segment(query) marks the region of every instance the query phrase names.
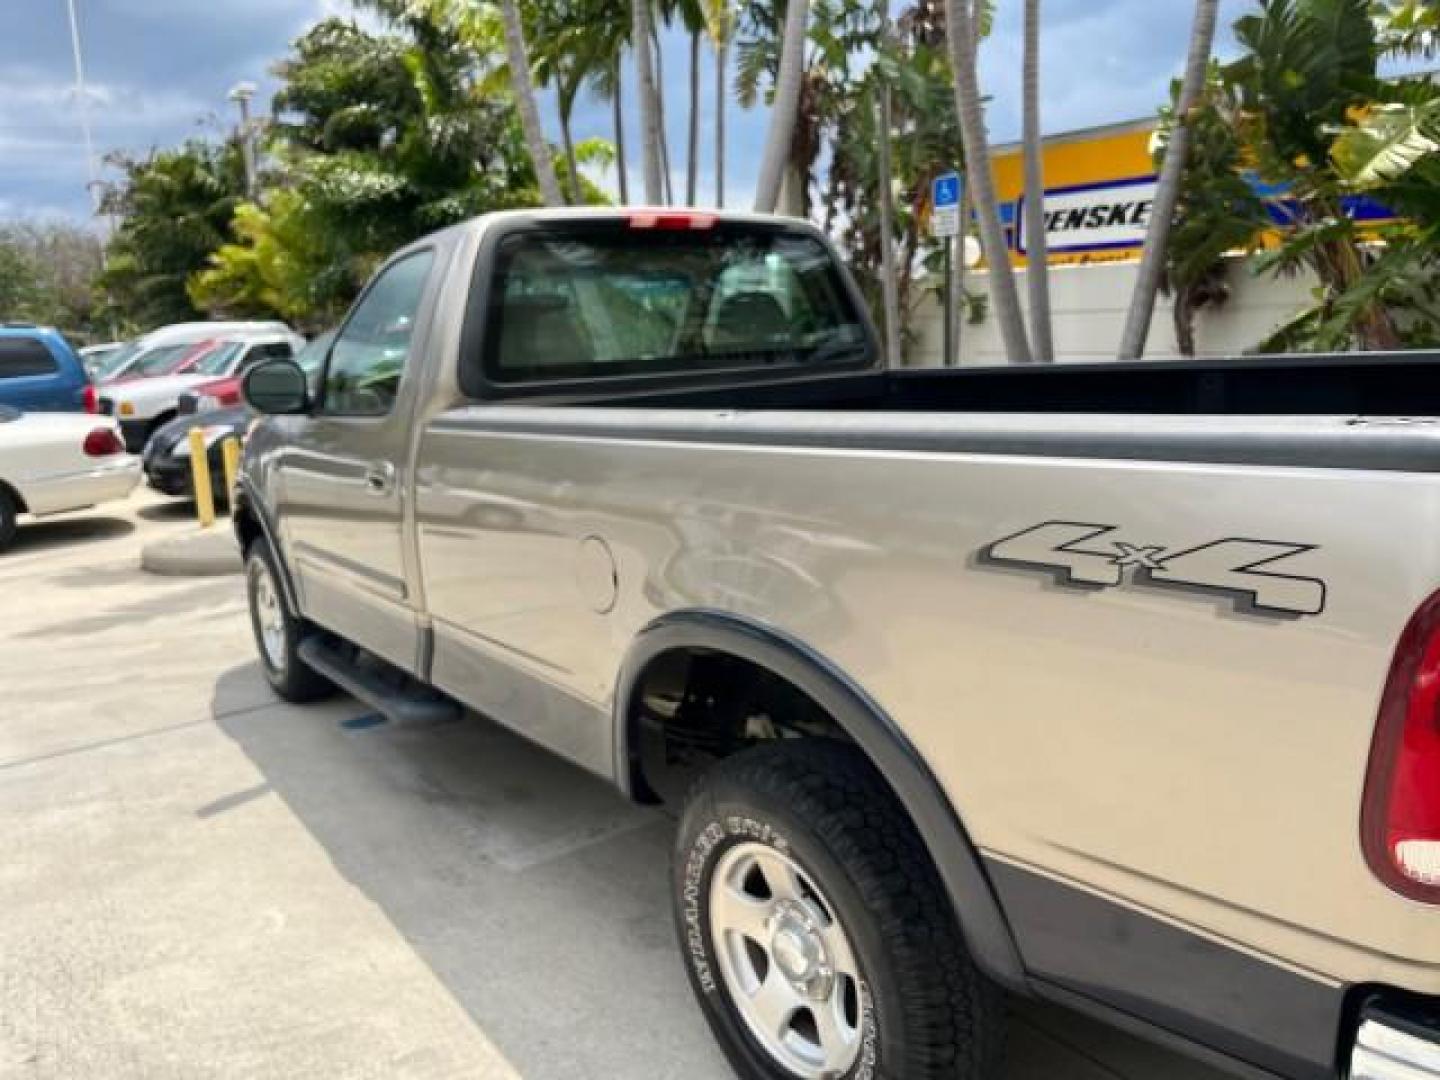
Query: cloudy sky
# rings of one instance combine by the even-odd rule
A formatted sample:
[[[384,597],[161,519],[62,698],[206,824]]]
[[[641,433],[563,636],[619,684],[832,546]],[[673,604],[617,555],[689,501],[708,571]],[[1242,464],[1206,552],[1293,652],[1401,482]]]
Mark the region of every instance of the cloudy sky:
[[[265,102],[274,85],[268,71],[302,29],[327,14],[348,12],[348,0],[74,0],[79,14],[91,120],[98,154],[117,149],[139,153],[195,135],[215,135],[234,120],[226,90],[242,79],[261,83]],[[65,0],[3,0],[6,29],[0,37],[0,219],[22,216],[88,217],[87,170]],[[1045,5],[1043,86],[1045,128],[1054,132],[1153,114],[1183,59],[1191,7],[1188,0],[1047,0]],[[1018,135],[1020,1],[1000,0],[1000,21],[984,52],[982,76],[985,92],[993,98],[990,119],[993,139],[1006,142]],[[751,190],[766,120],[762,112],[746,113],[731,105],[727,202],[742,204]],[[681,35],[664,38],[671,149],[677,168],[684,153],[687,45]],[[586,101],[581,103],[576,136],[609,135],[609,107]],[[709,202],[712,186],[707,141],[702,159],[701,202]],[[1250,6],[1249,0],[1224,0],[1222,25]],[[706,54],[702,86],[713,85]],[[714,103],[703,101],[707,129]],[[555,138],[553,107],[544,116]]]

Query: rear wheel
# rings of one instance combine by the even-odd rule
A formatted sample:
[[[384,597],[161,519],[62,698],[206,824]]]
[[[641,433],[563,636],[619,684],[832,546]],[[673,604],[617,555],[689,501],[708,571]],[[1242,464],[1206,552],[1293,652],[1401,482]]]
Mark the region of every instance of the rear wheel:
[[[862,754],[847,744],[817,739],[767,744],[722,761],[694,788],[682,818],[672,879],[676,919],[691,985],[710,1024],[736,1071],[747,1080],[870,1080],[879,1076],[923,1080],[979,1080],[996,1075],[1004,1024],[999,991],[982,977],[965,951],[956,918],[928,854],[897,800]]]
[[[278,695],[291,703],[305,703],[329,696],[336,689],[331,682],[305,664],[298,654],[298,646],[309,626],[288,609],[273,556],[264,540],[258,538],[247,548],[245,569],[250,615],[257,648],[267,680]]]
[[[3,488],[0,488],[0,551],[4,551],[12,545],[18,530],[17,518],[18,514],[18,507],[13,496]]]

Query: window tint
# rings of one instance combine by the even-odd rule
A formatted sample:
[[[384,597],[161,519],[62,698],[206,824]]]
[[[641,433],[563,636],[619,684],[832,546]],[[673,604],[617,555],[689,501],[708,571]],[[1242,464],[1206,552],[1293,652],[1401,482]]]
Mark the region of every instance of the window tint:
[[[157,347],[142,354],[125,373],[130,376],[141,377],[153,377],[168,374],[197,349],[196,345],[192,343]]]
[[[101,381],[119,373],[121,369],[129,365],[143,347],[138,342],[129,342],[107,356],[92,374],[97,381]]]
[[[210,376],[219,376],[228,373],[236,356],[245,346],[243,342],[232,342],[218,344],[198,359],[189,373]]]
[[[58,365],[49,350],[38,340],[27,338],[0,338],[0,379],[52,374],[58,371]]]
[[[433,252],[422,251],[391,265],[363,296],[334,343],[325,372],[322,411],[333,414],[375,416],[387,414],[393,406],[410,348],[423,289],[433,260]]]
[[[293,358],[294,350],[289,342],[272,342],[260,346],[256,352],[246,358],[245,366],[264,360]]]
[[[621,225],[562,235],[519,233],[501,242],[488,319],[487,374],[498,383],[864,360],[869,339],[827,249],[811,236],[725,223],[706,230],[664,231],[633,229]]]

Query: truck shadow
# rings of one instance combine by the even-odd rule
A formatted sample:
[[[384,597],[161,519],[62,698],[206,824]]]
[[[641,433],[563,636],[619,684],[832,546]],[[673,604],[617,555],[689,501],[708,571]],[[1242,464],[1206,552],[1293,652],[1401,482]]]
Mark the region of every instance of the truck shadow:
[[[254,663],[231,669],[217,682],[212,709],[217,725],[245,752],[263,776],[258,787],[196,809],[211,817],[269,791],[280,797],[347,880],[377,906],[473,1020],[525,1078],[719,1078],[732,1076],[691,999],[670,919],[667,882],[672,821],[661,812],[632,807],[608,785],[482,717],[423,728],[393,726],[347,697],[319,707],[297,708],[275,702]],[[1014,1047],[1002,1080],[1113,1080],[1114,1076],[1201,1080],[1214,1075],[1058,1010],[1019,1005],[1011,1022]]]

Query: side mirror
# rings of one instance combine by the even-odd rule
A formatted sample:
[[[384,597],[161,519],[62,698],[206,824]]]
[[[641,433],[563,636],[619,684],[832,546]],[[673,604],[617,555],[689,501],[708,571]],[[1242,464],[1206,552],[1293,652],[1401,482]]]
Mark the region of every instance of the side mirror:
[[[260,413],[270,415],[298,414],[307,411],[311,403],[306,374],[300,366],[291,359],[270,359],[249,367],[242,380],[242,395],[249,406]]]

